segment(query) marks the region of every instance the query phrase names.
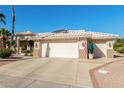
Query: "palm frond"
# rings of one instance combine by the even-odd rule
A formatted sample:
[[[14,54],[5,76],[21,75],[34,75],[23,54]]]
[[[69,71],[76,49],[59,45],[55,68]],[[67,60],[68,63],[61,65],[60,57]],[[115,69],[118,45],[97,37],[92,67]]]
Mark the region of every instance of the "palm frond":
[[[4,19],[2,18],[1,17],[0,21],[6,25],[6,23]]]
[[[6,17],[4,14],[0,13],[0,18],[1,18],[5,19]]]
[[[6,26],[5,18],[7,17],[2,13],[0,13],[0,22],[5,24]]]

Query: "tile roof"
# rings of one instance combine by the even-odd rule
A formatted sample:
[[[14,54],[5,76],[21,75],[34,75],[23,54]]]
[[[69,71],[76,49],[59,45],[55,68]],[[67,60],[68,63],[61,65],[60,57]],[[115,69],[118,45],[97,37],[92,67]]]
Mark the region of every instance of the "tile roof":
[[[33,37],[35,38],[33,39],[63,39],[76,38],[83,37],[95,39],[103,39],[112,38],[110,39],[114,38],[118,38],[119,36],[120,35],[109,34],[109,33],[95,32],[87,32],[84,30],[68,30],[68,32],[64,33],[65,32],[54,33],[56,32],[42,33],[35,34],[37,35]]]
[[[15,34],[17,35],[32,35],[34,34],[30,31],[26,31],[24,32],[19,32]]]

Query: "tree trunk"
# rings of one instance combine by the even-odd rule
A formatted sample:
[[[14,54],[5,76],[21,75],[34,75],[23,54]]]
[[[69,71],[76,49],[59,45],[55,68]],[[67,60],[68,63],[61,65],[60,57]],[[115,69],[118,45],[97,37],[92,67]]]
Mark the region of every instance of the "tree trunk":
[[[11,38],[13,42],[14,35],[15,23],[15,15],[14,6],[13,5],[11,6],[12,10],[12,38]]]
[[[14,35],[15,23],[15,15],[14,6],[12,4],[11,8],[12,12],[12,29],[11,42],[12,43],[11,46],[12,50],[14,50],[13,39],[14,41]]]

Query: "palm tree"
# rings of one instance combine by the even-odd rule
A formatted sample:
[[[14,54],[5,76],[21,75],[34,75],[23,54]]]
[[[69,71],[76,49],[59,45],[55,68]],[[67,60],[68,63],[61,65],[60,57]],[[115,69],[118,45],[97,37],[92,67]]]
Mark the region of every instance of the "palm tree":
[[[5,25],[6,25],[5,18],[7,17],[2,13],[0,13],[0,22],[4,24]]]
[[[11,40],[13,41],[14,34],[15,24],[15,15],[14,6],[12,4],[11,8],[12,12],[12,35]]]
[[[5,48],[7,45],[9,48],[10,44],[10,39],[11,33],[9,32],[10,31],[4,28],[1,28],[0,31],[0,37],[1,41],[0,39],[1,44],[0,42],[1,45],[0,46],[3,46]]]

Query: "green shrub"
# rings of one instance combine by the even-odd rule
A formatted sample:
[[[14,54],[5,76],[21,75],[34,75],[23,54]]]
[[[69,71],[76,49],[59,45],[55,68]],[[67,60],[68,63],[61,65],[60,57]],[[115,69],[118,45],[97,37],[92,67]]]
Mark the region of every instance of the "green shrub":
[[[29,50],[27,50],[26,53],[31,53],[31,51]]]
[[[116,42],[113,47],[116,52],[119,47],[124,47],[124,45],[121,43]]]
[[[9,49],[2,48],[4,49],[0,49],[0,58],[8,58],[10,55],[11,57],[12,51]]]
[[[33,56],[32,53],[32,51],[30,50],[25,50],[24,54],[25,52],[25,56]]]
[[[123,38],[121,39],[117,39],[115,42],[113,47],[116,52],[124,54],[124,39]]]
[[[23,53],[31,53],[33,51],[29,50],[24,50]]]
[[[89,54],[93,54],[94,50],[94,46],[92,42],[90,41],[89,40],[88,47],[88,52]]]
[[[31,53],[29,53],[28,56],[33,56],[33,54]]]
[[[28,56],[28,53],[25,53],[25,56]]]
[[[119,47],[115,50],[118,52],[124,54],[124,47]]]

